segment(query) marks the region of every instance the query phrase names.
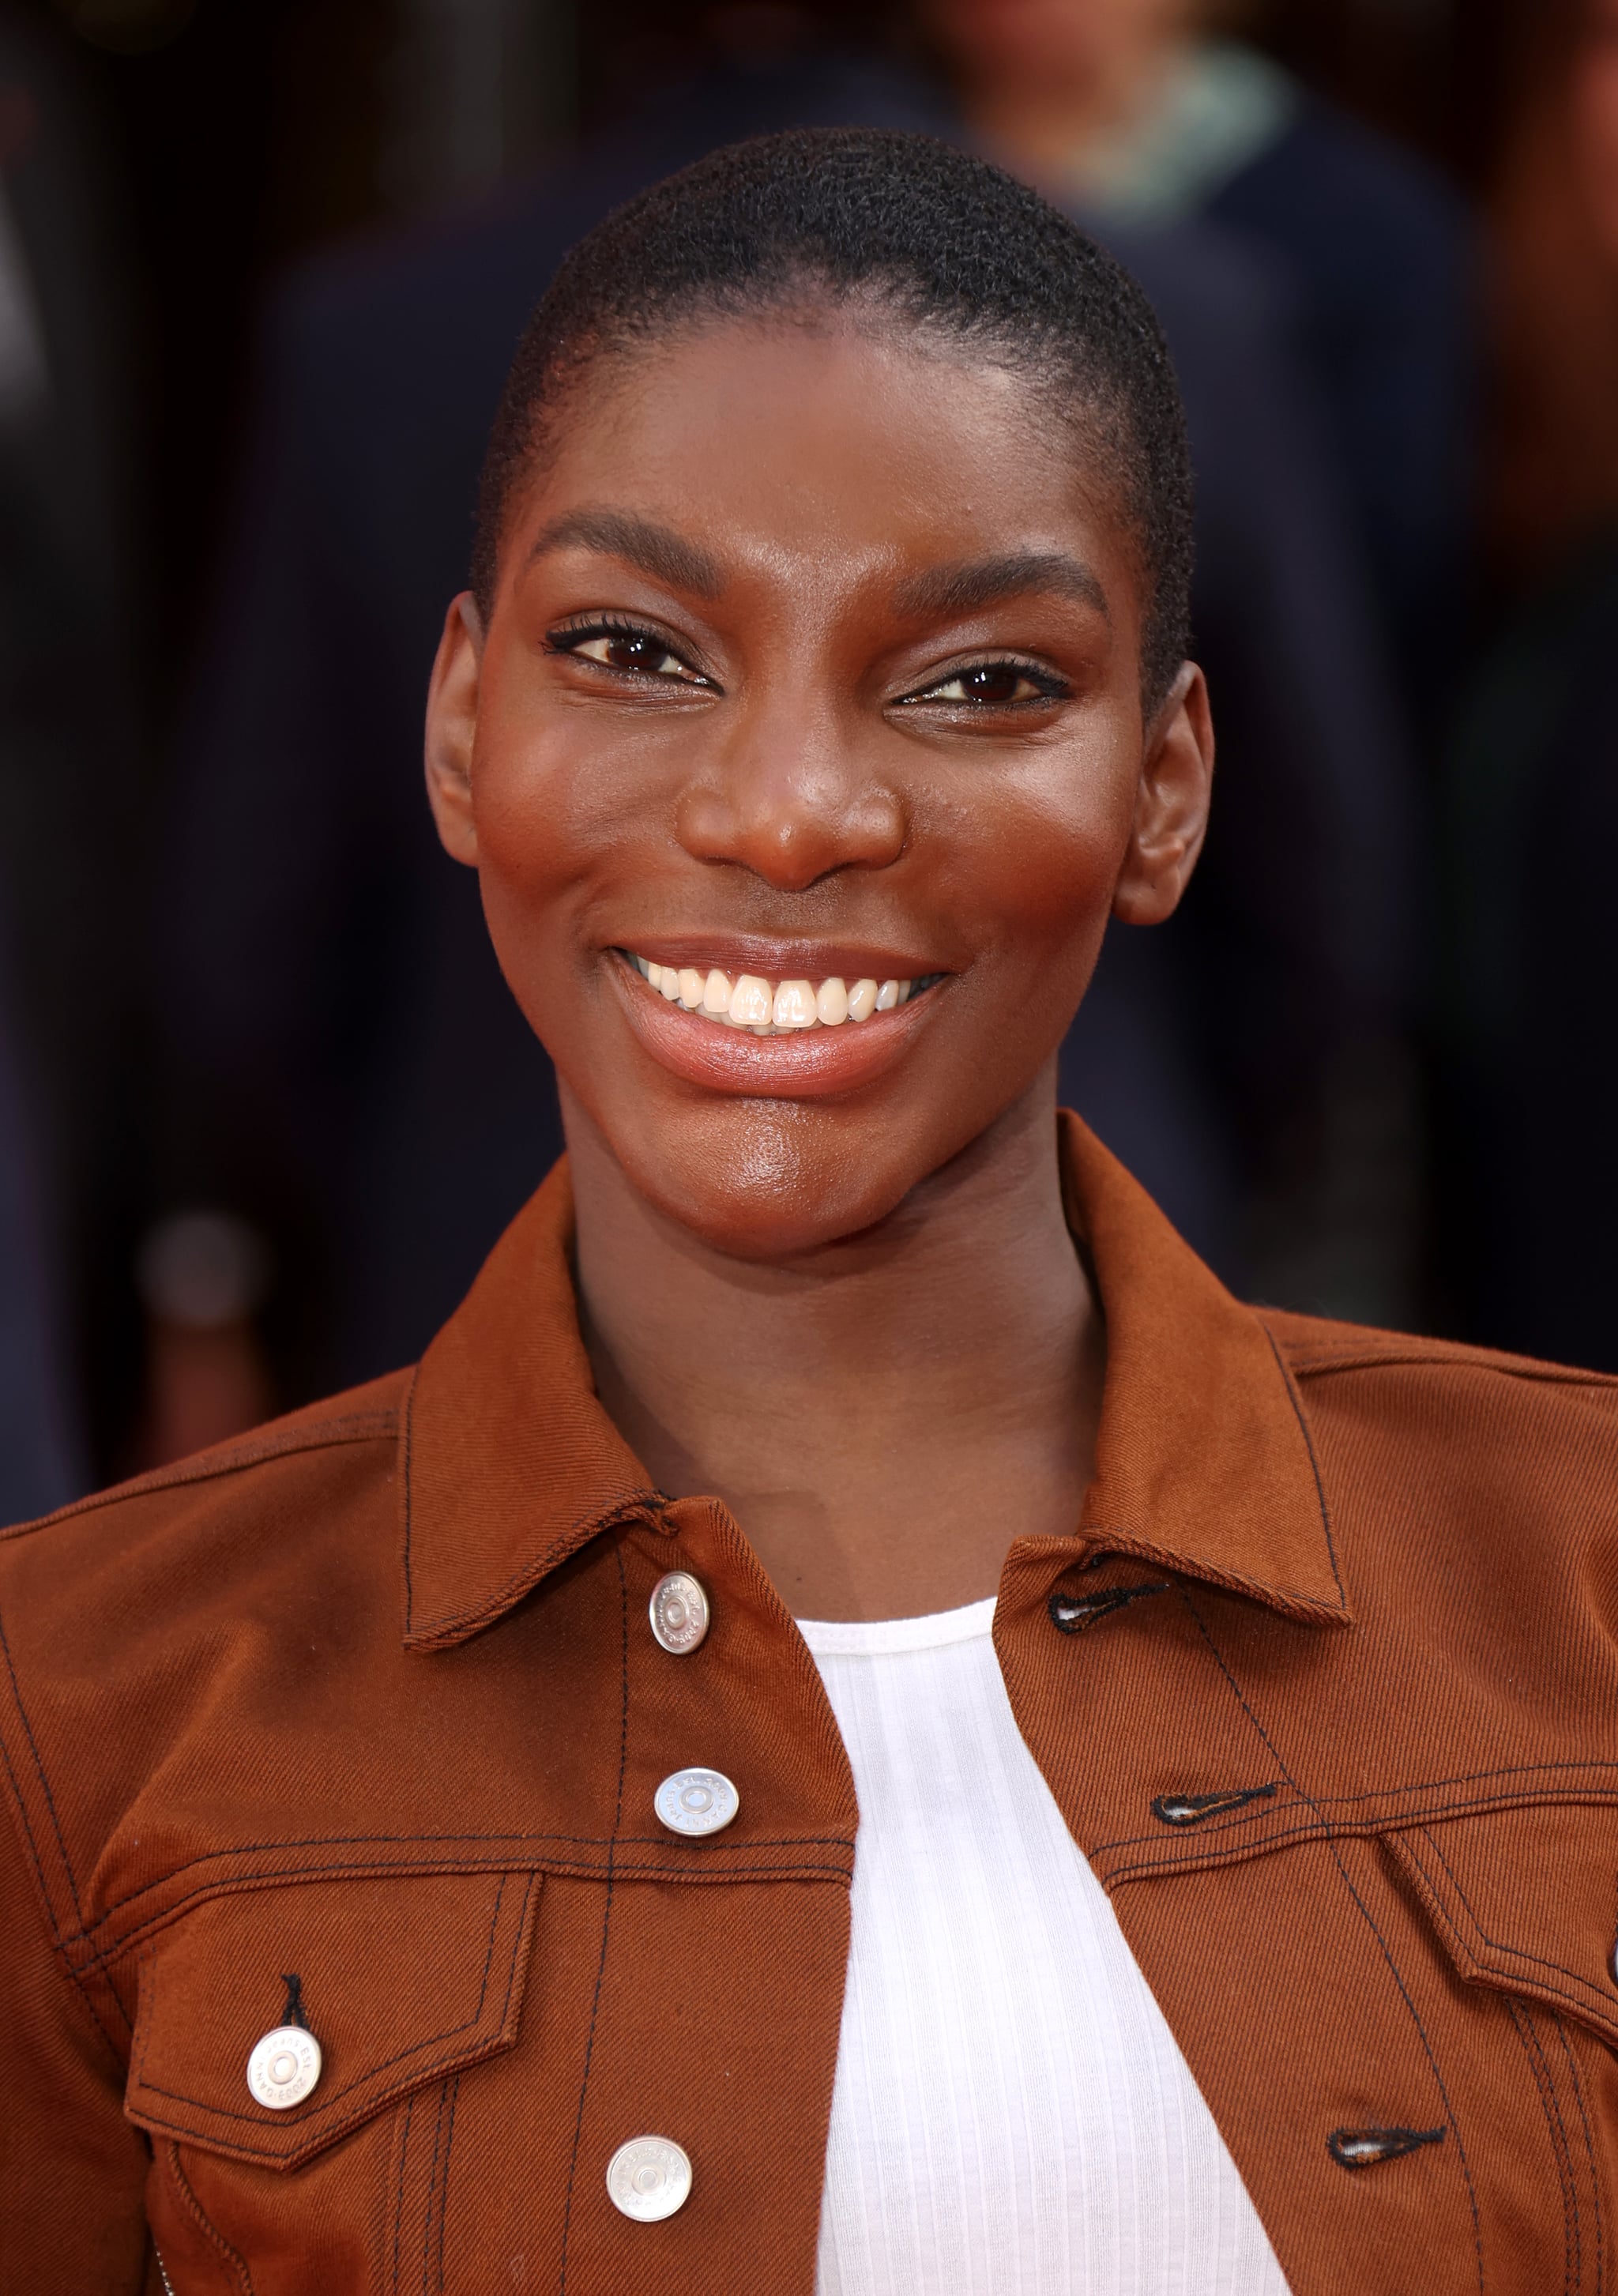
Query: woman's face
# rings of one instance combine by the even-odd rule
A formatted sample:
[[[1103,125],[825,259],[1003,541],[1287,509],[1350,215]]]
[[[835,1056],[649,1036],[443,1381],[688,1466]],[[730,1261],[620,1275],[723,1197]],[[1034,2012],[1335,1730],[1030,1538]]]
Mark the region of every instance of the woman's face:
[[[479,869],[489,930],[507,980],[576,1102],[645,1197],[719,1248],[753,1259],[784,1258],[868,1228],[1042,1083],[1093,969],[1110,914],[1151,922],[1174,907],[1201,841],[1211,752],[1200,676],[1188,669],[1147,729],[1140,701],[1141,588],[1129,533],[1096,473],[1017,378],[832,320],[725,324],[587,377],[505,537],[497,598],[485,635],[466,599],[450,611],[429,710],[429,784],[448,850]]]

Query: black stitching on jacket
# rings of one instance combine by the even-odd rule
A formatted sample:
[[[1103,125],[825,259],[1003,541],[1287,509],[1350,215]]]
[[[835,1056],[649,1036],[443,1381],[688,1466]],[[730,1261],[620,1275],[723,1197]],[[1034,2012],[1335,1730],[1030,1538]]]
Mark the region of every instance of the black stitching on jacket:
[[[616,1872],[653,1873],[704,1882],[786,1877],[794,1873],[850,1878],[853,1847],[844,1837],[791,1837],[735,1844],[717,1854],[695,1845],[687,1863],[659,1865],[650,1860],[612,1859],[610,1836],[502,1834],[357,1837],[402,1845],[414,1841],[489,1841],[500,1845],[490,1857],[472,1861],[457,1857],[386,1862],[344,1859],[225,1874],[197,1885],[115,1939],[80,1956],[76,1967],[89,1974],[124,1956],[201,1898],[245,1893],[282,1882],[337,1874],[357,1881],[423,1878],[446,1872],[472,1874],[524,1870],[524,1860],[514,1847],[553,1841],[600,1844]],[[810,1861],[774,1866],[729,1862],[753,1851],[797,1847],[844,1846],[850,1853],[845,1864]],[[600,1879],[607,1864],[540,1856],[532,1870]],[[179,1873],[218,1857],[252,1854],[249,1851],[222,1851],[191,1861],[120,1901],[120,1906],[161,1890]],[[89,1930],[52,1940],[65,1956],[91,1940],[111,1919],[107,1914]],[[663,1837],[624,1836],[629,1845],[667,1849]],[[316,1842],[265,1847],[320,1846]]]
[[[335,1874],[346,1880],[411,1880],[441,1873],[476,1874],[522,1871],[589,1882],[603,1882],[607,1869],[596,1864],[555,1858],[525,1870],[508,1857],[473,1865],[456,1860],[359,1869],[347,1863],[318,1866],[295,1866],[201,1887],[151,1921],[89,1958],[83,1966],[86,1974],[104,1973],[180,1919],[192,1903],[233,1895],[251,1895],[261,1889]],[[699,1886],[717,1887],[779,1880],[821,1879],[850,1884],[852,1866],[797,1862],[782,1865],[702,1868],[693,1862],[661,1863],[652,1859],[628,1861],[618,1859],[612,1866],[613,1878],[676,1879]]]
[[[1482,2296],[1484,2279],[1480,2215],[1475,2190],[1458,2125],[1437,2059],[1417,2006],[1379,1925],[1348,1872],[1330,1825],[1299,1784],[1242,1691],[1188,1591],[1182,1586],[1180,1595],[1233,1695],[1284,1777],[1320,1818],[1334,1863],[1353,1904],[1376,1939],[1417,2034],[1445,2108],[1449,2127],[1453,2130],[1472,2216],[1478,2289]]]
[[[1310,1806],[1323,1810],[1348,1810],[1360,1804],[1436,1792],[1449,1786],[1509,1777],[1548,1778],[1566,1771],[1618,1770],[1618,1761],[1570,1760],[1543,1764],[1508,1766],[1372,1789],[1353,1794],[1317,1797]],[[1474,1798],[1466,1801],[1389,1817],[1378,1822],[1377,1832],[1403,1830],[1425,1823],[1436,1823],[1453,1812],[1466,1812],[1484,1806],[1498,1797]],[[1580,1802],[1595,1796],[1598,1807],[1618,1802],[1618,1780],[1610,1786],[1575,1790]],[[1154,1835],[1121,1836],[1097,1846],[1096,1855],[1154,1841]],[[1518,1794],[1500,1807],[1521,1807],[1532,1801],[1572,1800],[1569,1796],[1555,1792],[1544,1794]],[[1251,1819],[1231,1820],[1231,1824],[1252,1823]]]
[[[601,1952],[593,1995],[565,2195],[560,2262],[559,2296],[565,2296],[571,2232],[571,2207],[608,1950],[615,1876],[610,1849],[603,1912]],[[620,1592],[621,1642],[620,1745],[614,1836],[621,1818],[626,1773],[629,1702],[628,1595],[621,1542],[614,1546]]]
[[[1581,2280],[1577,2198],[1566,2134],[1540,2038],[1526,2005],[1507,1996],[1506,2006],[1528,2063],[1544,2116],[1564,2207],[1565,2267],[1564,2296],[1576,2296]]]
[[[169,2144],[168,2166],[183,2203],[199,2230],[234,2279],[241,2296],[253,2296],[252,2280],[247,2261],[211,2222],[187,2179],[176,2145]]]
[[[437,2210],[435,2233],[427,2260],[424,2288],[435,2287],[441,2292],[445,2287],[445,2252],[450,2163],[462,2074],[457,2070],[450,2085],[444,2144],[443,2169]],[[436,2277],[431,2273],[433,2249],[436,2252]]]
[[[444,2147],[445,2122],[449,2087],[448,2080],[439,2087],[434,2128],[433,2147],[429,2169],[422,2229],[422,2269],[419,2285],[424,2296],[429,2287],[434,2212],[438,2196],[439,2167]]]
[[[1553,2014],[1552,2022],[1568,2064],[1577,2106],[1589,2173],[1596,2248],[1596,2296],[1602,2296],[1605,2260],[1605,2239],[1601,2202],[1602,2189],[1596,2165],[1589,2121],[1586,2110],[1581,2076],[1563,2021]]]
[[[221,1454],[209,1452],[91,1494],[45,1515],[0,1529],[0,1542],[29,1536],[81,1515],[158,1492],[219,1479],[274,1460],[346,1444],[397,1437],[398,1406],[383,1406],[373,1413],[353,1414],[265,1439],[252,1437]]]
[[[391,2283],[391,2289],[397,2292],[399,2284],[399,2257],[405,2201],[409,2181],[410,2155],[409,2138],[419,2090],[411,2090],[407,2098],[404,2120],[401,2133],[398,2194],[395,2213]]]
[[[1579,1971],[1547,1956],[1532,1954],[1493,1938],[1482,1924],[1450,1862],[1427,1824],[1411,1830],[1420,1832],[1444,1870],[1481,1939],[1491,1950],[1532,1965],[1553,1969],[1583,1989],[1581,1995],[1569,1994],[1562,1988],[1547,1988],[1566,2000],[1581,2000],[1588,2008],[1590,1996],[1604,2003],[1608,1997],[1604,1988],[1598,1988]]]
[[[0,1616],[0,1655],[4,1658],[16,1708],[45,1800],[76,1917],[81,1930],[84,1923],[84,1912],[73,1866],[67,1849],[60,1818],[21,1693],[3,1620]]]
[[[46,1918],[53,1960],[59,1964],[83,2003],[98,2033],[105,2043],[115,2064],[123,2070],[126,2057],[109,2032],[92,1993],[65,1950],[52,1915],[50,1893],[42,1867],[38,1848],[21,1790],[4,1734],[0,1733],[0,1762],[4,1763],[12,1794],[21,1819],[25,1849],[32,1867]],[[109,1989],[125,2021],[134,2030],[119,1995],[109,1977]]]
[[[1106,1868],[1108,1884],[1151,1873],[1201,1870],[1269,1852],[1271,1848],[1299,1839],[1361,1839],[1382,1841],[1424,1829],[1423,1817],[1404,1816],[1364,1823],[1351,1818],[1335,1825],[1326,1813],[1333,1804],[1310,1802],[1300,1795],[1299,1805],[1311,1813],[1302,1824],[1268,1828],[1255,1849],[1240,1843],[1224,1853],[1210,1852],[1203,1842],[1179,1850],[1162,1844],[1155,1856]],[[1427,1816],[1432,1823],[1445,1822],[1474,1814],[1546,1806],[1548,1797],[1526,1792],[1509,1797],[1486,1795],[1445,1806]],[[1581,1794],[1566,1806],[1611,1808],[1613,1800],[1604,1794],[1595,1802]],[[1095,1861],[1104,1860],[1108,1847],[1151,1842],[1154,1837],[1139,1836],[1116,1845],[1099,1845],[1093,1854]],[[1214,1838],[1253,1819],[1249,1816],[1209,1827]],[[1565,1797],[1548,1798],[1561,1803]]]

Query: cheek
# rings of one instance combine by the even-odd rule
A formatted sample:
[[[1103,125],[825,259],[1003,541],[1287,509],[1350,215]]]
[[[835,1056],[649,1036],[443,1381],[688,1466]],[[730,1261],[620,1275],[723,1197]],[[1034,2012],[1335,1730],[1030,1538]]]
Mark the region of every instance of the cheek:
[[[1041,762],[1039,769],[1001,777],[990,802],[963,808],[953,836],[955,891],[976,922],[976,938],[996,972],[1048,978],[1054,996],[1077,995],[1093,968],[1128,843],[1133,812],[1135,757],[1123,727],[1116,739],[1091,740]]]

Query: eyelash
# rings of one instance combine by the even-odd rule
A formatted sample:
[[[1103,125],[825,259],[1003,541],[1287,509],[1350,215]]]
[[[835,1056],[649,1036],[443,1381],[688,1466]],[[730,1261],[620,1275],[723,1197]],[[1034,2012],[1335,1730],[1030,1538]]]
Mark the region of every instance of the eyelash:
[[[710,687],[713,683],[658,631],[623,616],[604,613],[576,624],[563,624],[546,633],[545,643],[546,652],[562,656],[575,656],[579,648],[591,640],[604,637],[622,637],[643,641],[661,650],[688,671],[691,680]],[[619,676],[640,676],[677,683],[667,672],[617,670]]]
[[[1037,701],[1069,699],[1072,689],[1066,680],[1034,663],[1012,654],[989,657],[956,666],[924,689],[901,698],[900,706],[915,706],[926,702],[940,687],[987,670],[1010,671],[1036,688],[1035,695],[1009,702],[951,702],[939,706],[982,709],[988,711],[1030,708]]]
[[[1034,702],[1067,698],[1071,690],[1064,679],[1028,660],[1008,654],[959,665],[928,687],[900,698],[899,707],[922,705],[940,687],[985,670],[1009,670],[1035,687],[1035,695],[1015,701],[991,703],[965,701],[942,706],[990,710],[1029,708]],[[617,636],[639,640],[659,648],[682,665],[693,681],[712,684],[657,631],[622,615],[603,614],[577,624],[563,624],[546,634],[546,650],[558,655],[574,655],[582,645],[595,638]],[[620,675],[675,680],[667,672],[618,670]]]

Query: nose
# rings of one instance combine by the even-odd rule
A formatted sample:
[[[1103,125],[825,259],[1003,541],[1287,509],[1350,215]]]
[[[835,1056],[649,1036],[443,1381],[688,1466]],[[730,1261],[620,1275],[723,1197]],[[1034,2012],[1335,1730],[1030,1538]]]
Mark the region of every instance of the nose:
[[[804,710],[777,710],[750,723],[738,719],[729,738],[682,793],[678,810],[677,831],[685,848],[699,860],[743,865],[776,890],[799,891],[839,871],[891,866],[904,850],[908,824],[902,799],[858,756],[853,731]]]

